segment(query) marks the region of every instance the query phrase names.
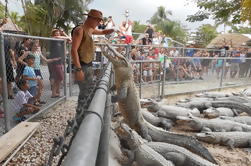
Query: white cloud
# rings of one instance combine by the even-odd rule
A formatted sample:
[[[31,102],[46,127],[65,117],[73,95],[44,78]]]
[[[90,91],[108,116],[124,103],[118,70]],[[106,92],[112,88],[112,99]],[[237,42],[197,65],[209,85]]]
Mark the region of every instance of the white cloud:
[[[171,10],[172,12],[172,16],[168,16],[173,20],[175,20],[179,21],[188,28],[192,30],[194,30],[198,27],[203,24],[209,23],[211,24],[214,22],[211,20],[206,20],[202,22],[191,23],[186,21],[187,15],[191,15],[197,12],[198,10],[196,4],[191,2],[192,1],[184,0],[106,0],[105,2],[102,0],[94,0],[89,6],[89,8],[93,8],[101,10],[104,14],[104,16],[113,15],[114,19],[117,24],[119,24],[126,18],[121,14],[127,9],[129,9],[130,13],[130,19],[139,21],[139,20],[143,23],[144,23],[149,19],[150,19],[159,6],[164,6],[167,10]]]
[[[164,6],[168,10],[172,10],[173,15],[169,17],[173,20],[179,21],[189,29],[193,30],[193,31],[201,25],[208,23],[213,24],[213,20],[206,20],[202,22],[191,23],[186,21],[187,16],[196,13],[198,9],[195,3],[190,0],[95,0],[87,7],[97,9],[102,11],[105,16],[113,16],[115,22],[117,26],[125,19],[124,13],[127,8],[130,12],[130,16],[129,19],[139,21],[142,23],[146,23],[147,20],[150,19],[159,6]],[[23,15],[23,10],[21,6],[21,2],[16,0],[9,0],[9,8],[11,11],[15,11]],[[4,5],[6,0],[0,0]]]

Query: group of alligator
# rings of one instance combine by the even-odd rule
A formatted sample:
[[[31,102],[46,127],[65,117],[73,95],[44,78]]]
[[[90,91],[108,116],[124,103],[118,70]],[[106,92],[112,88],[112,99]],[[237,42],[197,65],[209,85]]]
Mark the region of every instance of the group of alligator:
[[[198,140],[217,144],[226,145],[231,148],[238,147],[247,147],[251,146],[251,117],[247,116],[238,116],[241,114],[251,115],[251,107],[249,104],[251,100],[243,94],[228,94],[213,92],[198,94],[195,98],[189,99],[181,100],[174,105],[162,105],[152,100],[143,100],[140,102],[133,79],[133,69],[128,59],[123,56],[107,44],[108,49],[102,48],[103,55],[107,57],[109,61],[113,63],[113,69],[115,73],[115,87],[117,94],[111,98],[113,103],[117,102],[119,110],[123,117],[123,122],[115,130],[121,141],[122,148],[128,157],[128,161],[126,165],[131,165],[133,163],[139,166],[208,166],[218,165],[216,161],[207,149]],[[168,131],[174,124],[183,124],[198,132],[195,137]]]

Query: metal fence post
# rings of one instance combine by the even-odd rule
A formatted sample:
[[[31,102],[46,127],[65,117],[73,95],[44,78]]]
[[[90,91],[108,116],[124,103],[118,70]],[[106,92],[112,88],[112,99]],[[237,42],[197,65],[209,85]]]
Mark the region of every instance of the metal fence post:
[[[8,95],[7,82],[6,69],[5,60],[4,43],[4,36],[1,32],[0,34],[0,70],[0,75],[2,78],[2,85],[3,91],[2,95],[3,99],[3,106],[5,117],[5,132],[9,131],[11,129],[10,118],[11,118],[10,115],[8,104]]]
[[[180,81],[179,78],[179,69],[180,59],[178,57],[177,61],[176,70],[176,81],[179,82]]]
[[[66,62],[66,55],[67,57],[66,52],[66,39],[64,42],[64,58],[63,56],[64,62],[63,60],[64,64],[64,96],[67,96],[67,79],[66,81],[67,77]]]
[[[225,71],[225,63],[226,65],[225,60],[224,58],[222,64],[223,62],[222,66],[223,64],[222,69],[220,81],[220,88],[222,88],[223,83],[223,79]]]
[[[165,94],[165,86],[166,72],[166,58],[168,57],[164,56],[163,70],[163,75],[162,80],[163,78],[162,83],[161,97],[162,100],[164,98]]]
[[[226,66],[226,59],[221,59],[223,60],[222,65],[222,71],[220,81],[220,88],[222,88],[223,82],[223,80],[225,72],[226,68],[225,70]],[[226,49],[225,51],[225,56],[226,54]]]
[[[140,75],[139,88],[139,96],[141,100],[142,97],[142,74],[143,66],[141,61],[140,64]]]
[[[69,75],[69,96],[72,96],[72,85],[73,87],[72,80],[72,65],[71,52],[69,51],[68,61],[69,65],[68,63]],[[70,48],[69,50],[71,50]]]
[[[158,83],[158,98],[161,98],[161,91],[160,93],[161,89],[161,60],[159,63],[159,76],[158,80],[159,78]]]

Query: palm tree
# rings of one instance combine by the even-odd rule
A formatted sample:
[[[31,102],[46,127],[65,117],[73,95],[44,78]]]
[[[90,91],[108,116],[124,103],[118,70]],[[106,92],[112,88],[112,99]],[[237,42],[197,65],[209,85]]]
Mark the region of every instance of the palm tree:
[[[28,0],[21,0],[25,15],[20,19],[24,22],[23,27],[29,34],[43,36],[47,36],[49,35],[51,30],[55,27],[63,28],[67,31],[71,28],[69,24],[75,24],[75,25],[81,21],[83,17],[83,13],[86,9],[86,5],[90,3],[93,0],[86,0],[85,2],[82,0],[37,0],[33,3],[32,1]]]
[[[159,8],[158,6],[157,12],[154,13],[154,14],[149,21],[151,24],[157,24],[158,22],[167,21],[172,21],[166,16],[171,15],[172,15],[172,12],[169,10],[166,11],[165,7],[161,6]]]
[[[4,5],[0,2],[0,18],[4,18],[4,13],[5,9]]]
[[[13,23],[18,24],[21,18],[18,14],[17,12],[11,12],[10,15],[10,17],[13,22]]]

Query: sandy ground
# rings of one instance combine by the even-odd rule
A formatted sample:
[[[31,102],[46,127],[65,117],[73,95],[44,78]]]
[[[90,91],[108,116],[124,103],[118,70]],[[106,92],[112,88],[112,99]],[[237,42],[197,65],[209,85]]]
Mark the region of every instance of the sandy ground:
[[[220,166],[251,166],[251,153],[244,149],[236,148],[233,150],[229,149],[229,148],[224,146],[208,144],[203,142],[201,143],[206,146],[211,153],[213,155]],[[182,99],[189,98],[193,97],[196,94],[184,94],[180,95],[169,96],[161,101],[162,104],[173,104]],[[237,88],[222,89],[221,92],[229,93],[238,92],[242,91],[243,90],[248,87],[235,87]],[[188,135],[193,135],[196,133],[186,132],[183,127],[177,126],[172,129],[172,131]],[[148,91],[147,93],[145,90],[145,96],[150,96],[153,94],[152,93]],[[153,89],[148,87],[147,89]],[[189,85],[184,85],[187,86]],[[172,91],[174,90],[173,88]]]
[[[217,162],[220,166],[251,166],[251,153],[244,149],[238,148],[236,148],[233,150],[225,146],[215,145],[202,142],[201,142],[209,151],[213,156]],[[171,131],[182,134],[193,136],[195,133],[192,132],[187,130],[186,127],[182,126],[175,126],[175,127],[171,129]]]

